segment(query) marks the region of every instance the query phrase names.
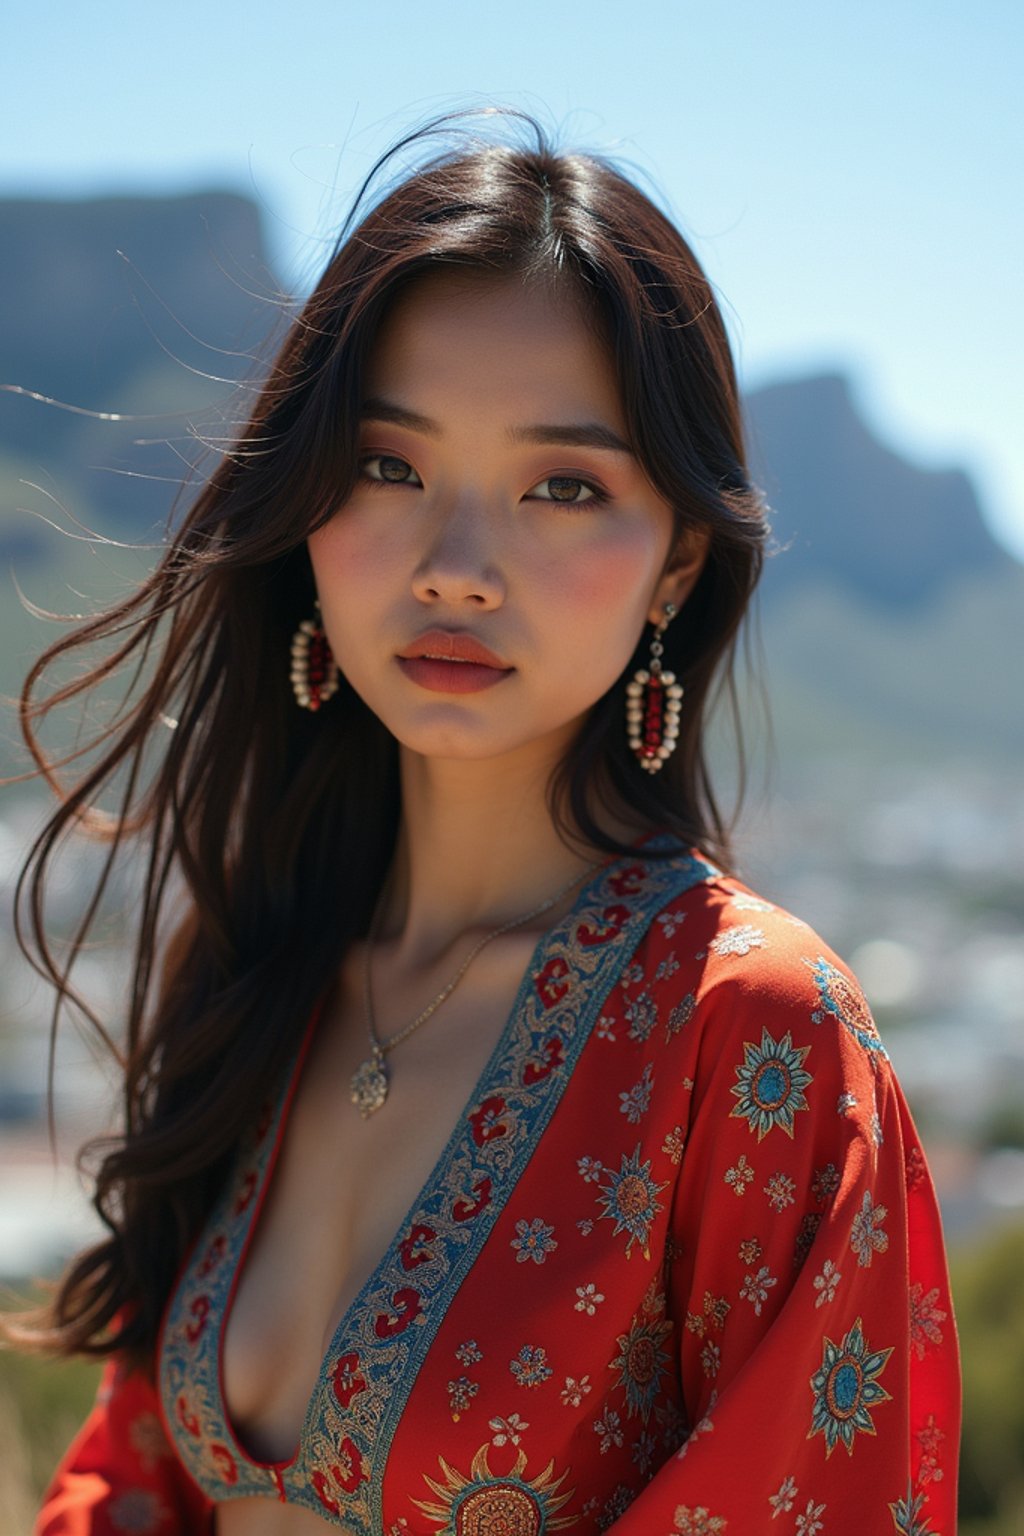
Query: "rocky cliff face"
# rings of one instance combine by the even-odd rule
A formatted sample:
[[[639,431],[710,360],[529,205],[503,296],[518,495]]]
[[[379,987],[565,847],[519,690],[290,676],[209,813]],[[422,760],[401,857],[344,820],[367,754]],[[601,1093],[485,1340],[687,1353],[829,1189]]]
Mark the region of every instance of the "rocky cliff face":
[[[782,382],[751,392],[746,401],[753,470],[775,510],[773,526],[779,548],[766,579],[766,595],[780,601],[795,587],[822,579],[882,609],[922,607],[966,577],[1005,571],[1016,563],[988,532],[973,484],[960,469],[936,470],[918,468],[876,439],[857,410],[847,378],[831,374]]]

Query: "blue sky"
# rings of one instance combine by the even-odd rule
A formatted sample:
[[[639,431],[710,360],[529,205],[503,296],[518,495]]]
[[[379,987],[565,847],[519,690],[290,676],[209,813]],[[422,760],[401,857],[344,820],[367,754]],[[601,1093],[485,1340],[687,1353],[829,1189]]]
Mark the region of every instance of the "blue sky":
[[[1024,300],[1021,296],[1024,10],[1017,0],[740,0],[485,4],[294,0],[288,7],[186,0],[169,7],[35,0],[9,32],[0,128],[0,195],[236,188],[259,199],[277,269],[295,289],[308,287],[355,189],[379,152],[425,117],[453,108],[505,103],[534,111],[570,147],[608,153],[636,175],[690,237],[723,303],[744,387],[828,366],[850,373],[861,409],[877,434],[923,466],[961,465],[974,477],[994,532],[1024,560],[1024,435],[1021,425]]]

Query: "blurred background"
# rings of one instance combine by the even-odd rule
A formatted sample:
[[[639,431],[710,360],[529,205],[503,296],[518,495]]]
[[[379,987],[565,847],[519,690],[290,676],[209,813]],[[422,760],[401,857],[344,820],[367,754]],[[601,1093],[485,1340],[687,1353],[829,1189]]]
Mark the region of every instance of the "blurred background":
[[[864,0],[857,6],[798,0],[560,4],[367,6],[299,0],[284,13],[225,0],[216,8],[184,0],[164,13],[112,1],[100,9],[43,0],[20,14],[0,107],[0,692],[16,696],[31,661],[63,628],[31,608],[83,615],[126,591],[156,559],[176,494],[177,518],[214,462],[201,443],[227,435],[251,396],[239,388],[314,282],[363,178],[386,147],[439,111],[506,104],[537,115],[560,145],[611,156],[681,226],[714,283],[736,351],[755,475],[772,502],[777,549],[766,569],[745,692],[754,772],[738,833],[744,879],[808,920],[858,972],[911,1103],[940,1189],[966,1369],[961,1531],[1002,1536],[1024,1529],[1024,642],[1024,433],[1020,432],[1022,116],[1019,99],[1024,13],[1014,0]],[[111,1068],[67,1020],[56,1058],[57,1167],[46,1140],[45,1099],[51,1002],[13,942],[14,880],[48,804],[36,782],[0,788],[0,1280],[19,1288],[97,1234],[74,1150],[111,1119]],[[0,1533],[27,1530],[39,1491],[91,1400],[97,1372],[0,1355]],[[115,1033],[123,1000],[134,873],[129,860],[106,898],[103,921],[71,978]],[[73,934],[101,852],[71,841],[59,857],[46,922],[56,949]],[[12,705],[0,713],[0,776],[28,772]],[[726,800],[735,769],[724,732],[716,748]],[[73,722],[53,722],[43,739],[54,750],[73,741]],[[774,736],[761,723],[757,679],[766,685]],[[467,128],[501,137],[514,131],[469,118]]]

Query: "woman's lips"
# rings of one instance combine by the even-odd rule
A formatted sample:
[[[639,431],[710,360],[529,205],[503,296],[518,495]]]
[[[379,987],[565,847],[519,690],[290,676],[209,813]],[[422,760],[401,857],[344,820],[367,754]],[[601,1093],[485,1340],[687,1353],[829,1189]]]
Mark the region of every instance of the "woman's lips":
[[[452,693],[470,693],[491,687],[513,674],[515,668],[501,669],[470,662],[441,660],[423,657],[412,658],[396,657],[399,666],[409,679],[430,691]]]

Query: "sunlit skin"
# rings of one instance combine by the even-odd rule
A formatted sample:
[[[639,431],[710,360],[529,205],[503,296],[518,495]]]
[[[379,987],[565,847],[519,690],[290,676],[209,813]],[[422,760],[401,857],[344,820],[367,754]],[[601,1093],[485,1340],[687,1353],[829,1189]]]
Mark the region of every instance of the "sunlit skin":
[[[599,424],[624,442],[628,435],[611,356],[569,289],[556,293],[505,276],[445,272],[422,279],[395,302],[375,338],[364,382],[364,400],[382,400],[431,421],[431,429],[370,417],[361,426],[361,480],[343,507],[307,541],[328,638],[343,674],[400,743],[403,813],[394,886],[382,933],[394,941],[393,961],[406,967],[429,961],[471,931],[487,930],[537,905],[591,861],[593,850],[569,851],[559,839],[543,802],[544,781],[589,709],[626,667],[647,621],[658,622],[667,601],[681,606],[699,575],[706,544],[695,536],[672,552],[673,514],[629,450],[517,440],[516,428]],[[429,692],[401,673],[397,651],[431,625],[469,629],[516,671],[497,686],[465,695]],[[637,830],[600,812],[610,831]]]

